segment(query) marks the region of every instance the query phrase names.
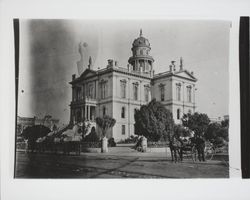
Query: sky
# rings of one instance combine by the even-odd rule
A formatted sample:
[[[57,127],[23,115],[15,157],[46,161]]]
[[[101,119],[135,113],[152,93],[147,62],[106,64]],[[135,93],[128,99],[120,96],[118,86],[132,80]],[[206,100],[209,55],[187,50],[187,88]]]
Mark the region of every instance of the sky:
[[[208,114],[209,117],[222,117],[228,114],[229,92],[229,47],[230,25],[230,21],[203,20],[105,20],[20,20],[20,53],[19,76],[18,115],[25,117],[43,117],[47,114],[59,119],[61,123],[68,124],[70,117],[70,104],[72,95],[70,82],[72,78],[72,74],[78,74],[77,63],[80,59],[80,55],[78,51],[79,42],[86,43],[86,47],[84,53],[84,66],[87,66],[89,56],[91,56],[94,69],[103,68],[107,66],[107,59],[114,59],[118,61],[119,65],[126,68],[128,60],[132,53],[131,49],[133,41],[139,36],[140,29],[142,29],[143,36],[147,38],[151,45],[151,54],[155,60],[154,65],[155,73],[163,72],[169,70],[169,65],[172,60],[179,62],[181,56],[183,59],[184,70],[193,71],[197,80],[196,103],[197,107],[196,111]]]

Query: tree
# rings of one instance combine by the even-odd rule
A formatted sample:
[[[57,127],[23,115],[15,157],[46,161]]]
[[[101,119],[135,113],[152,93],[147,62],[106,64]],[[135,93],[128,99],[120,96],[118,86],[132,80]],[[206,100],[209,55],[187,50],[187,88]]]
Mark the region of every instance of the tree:
[[[115,119],[107,115],[106,114],[103,118],[99,117],[96,118],[96,122],[99,127],[101,128],[103,137],[105,137],[108,129],[112,128],[115,125],[116,121]]]
[[[93,127],[92,126],[91,131],[83,140],[86,142],[98,142],[100,140],[96,132],[95,127]]]
[[[173,120],[172,113],[164,107],[161,103],[156,101],[154,98],[149,104],[141,106],[140,110],[135,110],[135,134],[145,136],[148,140],[153,141],[158,141],[161,139],[166,140],[170,134],[173,134],[174,121]]]
[[[216,123],[213,123],[209,124],[209,125],[204,135],[207,140],[211,141],[215,140],[218,136],[221,128],[221,125],[220,124],[215,122]]]
[[[181,135],[181,137],[186,137],[190,136],[190,131],[188,130],[189,129],[180,124],[176,124],[178,125],[174,125],[174,133],[177,137],[178,139]]]
[[[184,126],[189,128],[190,130],[194,131],[195,135],[202,136],[203,136],[207,129],[210,122],[210,120],[207,115],[207,114],[195,112],[196,113],[190,114],[191,113],[185,114],[183,115],[182,122]]]
[[[47,136],[46,135],[50,132],[52,131],[47,127],[43,125],[33,125],[35,126],[30,126],[24,129],[22,133],[22,136],[26,139],[30,140],[34,139],[35,140],[41,137]]]
[[[221,123],[222,127],[228,128],[229,126],[229,119],[225,119],[221,121]]]
[[[57,127],[55,123],[52,128],[52,131],[55,131],[53,132],[57,131],[58,128]]]
[[[31,126],[24,129],[21,135],[26,139],[28,139],[28,142],[29,148],[34,149],[34,147],[35,143],[38,138],[46,136],[50,131],[51,133],[51,130],[47,127],[43,125],[33,125],[35,126]]]
[[[88,132],[90,128],[91,124],[89,122],[85,121],[82,123],[81,129],[78,130],[81,132],[82,136],[82,138],[84,138]]]
[[[228,126],[225,127],[223,123],[215,123],[217,122],[213,123],[209,124],[209,125],[206,131],[204,136],[205,136],[206,139],[214,143],[222,143],[224,141],[228,141]]]

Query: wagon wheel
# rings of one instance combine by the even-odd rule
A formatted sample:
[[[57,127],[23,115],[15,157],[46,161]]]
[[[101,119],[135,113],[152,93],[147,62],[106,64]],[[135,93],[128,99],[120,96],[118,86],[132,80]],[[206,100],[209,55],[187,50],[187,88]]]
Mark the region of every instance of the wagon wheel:
[[[206,147],[205,147],[204,153],[205,155],[205,159],[208,160],[212,160],[215,153],[215,151],[214,147],[210,146]]]
[[[198,155],[196,147],[194,145],[191,149],[191,156],[194,163],[197,159],[197,153]]]

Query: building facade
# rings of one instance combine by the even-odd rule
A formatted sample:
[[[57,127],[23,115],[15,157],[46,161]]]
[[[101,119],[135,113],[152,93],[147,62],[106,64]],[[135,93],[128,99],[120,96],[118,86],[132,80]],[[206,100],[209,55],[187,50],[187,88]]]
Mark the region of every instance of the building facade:
[[[178,67],[173,60],[168,71],[158,74],[154,74],[154,60],[150,53],[151,48],[148,40],[142,34],[141,30],[139,37],[135,39],[132,45],[132,55],[128,60],[128,64],[126,68],[119,66],[118,62],[110,59],[106,67],[100,70],[93,70],[92,61],[90,56],[88,68],[78,77],[74,74],[70,83],[72,86],[72,100],[70,106],[71,110],[70,119],[70,123],[74,123],[87,120],[95,127],[95,118],[108,115],[116,119],[116,124],[108,133],[108,137],[114,137],[116,141],[127,138],[134,134],[134,115],[135,109],[139,109],[141,105],[147,104],[154,98],[159,101],[168,109],[172,112],[175,122],[179,123],[183,114],[188,112],[193,113],[195,110],[195,84],[197,80],[193,74],[184,69],[182,59],[180,59],[180,63]],[[101,131],[96,126],[98,134]]]

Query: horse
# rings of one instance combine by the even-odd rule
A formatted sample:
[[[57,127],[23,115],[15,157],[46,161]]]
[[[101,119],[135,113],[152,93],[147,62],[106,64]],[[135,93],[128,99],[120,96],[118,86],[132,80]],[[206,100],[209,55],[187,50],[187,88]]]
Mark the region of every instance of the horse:
[[[194,140],[195,146],[197,150],[198,154],[198,159],[201,163],[202,160],[204,163],[205,159],[205,140],[200,136],[196,137]]]
[[[183,145],[180,139],[179,139],[174,136],[171,138],[169,138],[169,146],[171,154],[172,162],[175,161],[175,164],[177,161],[181,161],[183,160],[182,151],[182,147]],[[177,155],[177,154],[179,155],[179,160]]]

